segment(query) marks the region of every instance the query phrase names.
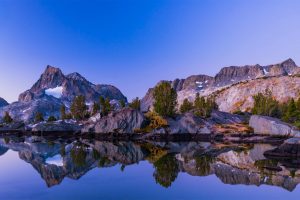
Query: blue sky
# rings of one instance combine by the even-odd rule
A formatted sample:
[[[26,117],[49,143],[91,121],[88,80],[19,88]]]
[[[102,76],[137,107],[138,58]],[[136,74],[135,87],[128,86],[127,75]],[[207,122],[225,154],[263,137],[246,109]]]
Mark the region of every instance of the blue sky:
[[[162,79],[169,80],[186,77],[195,74],[202,74],[215,75],[223,66],[253,64],[268,64],[280,62],[288,58],[293,58],[300,66],[300,11],[300,1],[284,0],[168,0],[101,0],[97,1],[53,0],[26,0],[22,1],[0,0],[0,96],[11,102],[17,100],[18,94],[32,86],[48,64],[59,67],[66,73],[77,71],[93,83],[106,83],[116,85],[130,99],[143,96],[149,88]]]

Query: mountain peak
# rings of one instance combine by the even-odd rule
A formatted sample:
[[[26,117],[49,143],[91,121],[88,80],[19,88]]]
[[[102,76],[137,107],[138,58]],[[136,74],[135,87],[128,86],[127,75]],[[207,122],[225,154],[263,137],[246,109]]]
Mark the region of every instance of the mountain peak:
[[[286,66],[288,66],[297,67],[297,66],[293,59],[289,58],[288,59],[282,62],[281,65]]]
[[[66,76],[68,79],[77,80],[87,82],[89,82],[85,79],[87,78],[85,78],[80,74],[76,72],[69,74]]]
[[[43,74],[53,74],[57,73],[62,74],[62,72],[59,68],[51,66],[52,65],[47,65],[47,66]]]

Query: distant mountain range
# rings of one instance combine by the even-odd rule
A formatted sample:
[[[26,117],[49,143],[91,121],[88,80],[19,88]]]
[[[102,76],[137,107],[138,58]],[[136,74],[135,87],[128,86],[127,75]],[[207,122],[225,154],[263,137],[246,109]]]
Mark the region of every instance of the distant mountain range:
[[[6,104],[0,100],[0,107],[3,105],[0,109],[0,116],[3,116],[4,112],[7,111],[11,114],[14,119],[21,120],[27,122],[33,120],[36,113],[39,112],[43,113],[45,117],[52,115],[58,117],[60,116],[59,110],[64,103],[68,108],[75,96],[81,95],[85,96],[87,104],[91,105],[95,101],[99,101],[99,97],[109,98],[112,101],[118,101],[123,100],[127,103],[127,98],[123,95],[119,89],[111,85],[99,84],[94,84],[88,81],[78,73],[75,73],[64,75],[60,69],[51,66],[47,66],[44,72],[36,83],[28,90],[19,95],[19,100],[9,105]]]
[[[273,93],[274,98],[282,102],[290,98],[298,98],[300,94],[300,69],[291,58],[280,63],[264,66],[259,65],[233,66],[223,68],[213,77],[205,75],[194,75],[184,79],[176,79],[172,81],[168,81],[177,92],[178,96],[177,100],[179,105],[182,103],[185,98],[194,101],[195,96],[198,92],[202,96],[214,96],[221,111],[232,112],[239,110],[248,112],[253,105],[253,100],[252,96],[269,88]],[[14,119],[21,120],[28,122],[33,120],[36,113],[40,112],[47,116],[53,115],[59,117],[59,109],[63,104],[69,107],[74,97],[83,94],[86,98],[86,103],[91,105],[94,101],[98,101],[100,96],[107,98],[113,101],[118,101],[123,100],[127,103],[127,99],[119,89],[111,85],[99,84],[93,84],[77,73],[64,75],[60,69],[48,65],[46,69],[37,82],[28,90],[19,95],[19,100],[9,105],[6,101],[0,98],[0,116],[3,116],[4,112],[8,111]],[[151,109],[154,101],[153,96],[153,88],[150,88],[145,96],[141,99],[141,107],[144,112]]]
[[[275,98],[278,98],[279,101],[283,101],[290,97],[296,98],[300,94],[298,90],[300,78],[295,75],[300,74],[300,69],[292,59],[288,59],[283,62],[276,64],[264,66],[258,65],[232,66],[223,68],[213,77],[205,75],[194,75],[184,79],[176,79],[173,81],[169,81],[177,92],[179,106],[186,97],[188,99],[193,102],[197,92],[202,96],[208,96],[212,95],[216,96],[216,99],[221,111],[232,112],[238,109],[244,110],[245,111],[251,107],[253,102],[252,99],[252,95],[265,91],[268,87],[273,93]],[[153,88],[150,88],[145,96],[142,100],[142,110],[145,111],[151,108],[154,102],[153,95]],[[244,82],[250,82],[249,87],[245,86],[241,94],[238,89],[234,90],[233,88],[239,88],[246,83]],[[278,81],[282,82],[274,88],[274,84]],[[276,90],[277,86],[281,90]],[[230,92],[226,92],[231,88]],[[285,94],[277,94],[280,92]],[[290,92],[284,92],[285,90]]]

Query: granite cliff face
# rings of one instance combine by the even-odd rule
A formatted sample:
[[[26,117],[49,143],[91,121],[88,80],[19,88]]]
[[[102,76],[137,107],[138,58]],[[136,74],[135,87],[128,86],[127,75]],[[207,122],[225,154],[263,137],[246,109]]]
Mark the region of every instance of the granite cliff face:
[[[170,82],[172,86],[177,92],[178,96],[177,100],[179,105],[182,103],[185,98],[189,99],[190,101],[194,101],[196,93],[198,93],[202,96],[217,95],[217,99],[216,99],[221,111],[230,112],[236,111],[238,109],[245,111],[249,110],[253,103],[252,97],[253,95],[264,91],[268,88],[273,92],[274,97],[280,101],[284,101],[288,98],[292,97],[293,98],[298,97],[300,93],[298,88],[300,78],[296,75],[300,74],[300,69],[291,58],[278,64],[263,66],[259,65],[233,66],[222,68],[218,74],[214,77],[207,76],[205,75],[191,76],[186,79],[177,79]],[[149,89],[147,93],[141,102],[142,111],[146,111],[152,108],[154,102],[153,95],[153,89]]]
[[[293,98],[297,99],[300,94],[300,77],[296,76],[281,76],[279,77],[272,77],[252,80],[240,83],[222,90],[215,92],[216,96],[216,101],[221,111],[232,112],[239,110],[244,111],[250,111],[253,106],[254,102],[252,96],[260,92],[264,93],[267,88],[272,92],[273,97],[280,102],[286,102],[289,98]]]
[[[3,107],[9,105],[7,101],[0,97],[0,107]]]
[[[28,90],[19,95],[19,100],[7,106],[1,107],[1,99],[0,102],[0,119],[6,111],[9,112],[13,119],[17,121],[23,121],[26,123],[33,121],[35,114],[39,112],[43,114],[45,118],[52,115],[58,118],[60,115],[60,108],[64,103],[68,108],[75,96],[82,95],[86,97],[86,103],[89,104],[93,103],[94,101],[98,101],[100,96],[116,101],[124,100],[127,103],[127,98],[123,95],[119,89],[111,85],[99,84],[97,85],[90,82],[78,73],[72,73],[65,76],[60,69],[51,66],[47,66],[44,72],[36,83]],[[4,101],[4,105],[8,105]]]

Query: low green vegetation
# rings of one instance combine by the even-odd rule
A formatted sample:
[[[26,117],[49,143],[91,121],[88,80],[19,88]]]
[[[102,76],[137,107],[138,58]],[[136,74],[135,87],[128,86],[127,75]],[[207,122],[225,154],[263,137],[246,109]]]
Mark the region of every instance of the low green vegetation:
[[[292,98],[290,98],[287,102],[281,103],[276,100],[273,96],[271,90],[267,90],[263,93],[257,93],[259,94],[253,96],[254,101],[254,105],[252,109],[252,114],[262,115],[267,116],[278,118],[288,123],[290,123],[300,128],[300,97],[296,100]]]

